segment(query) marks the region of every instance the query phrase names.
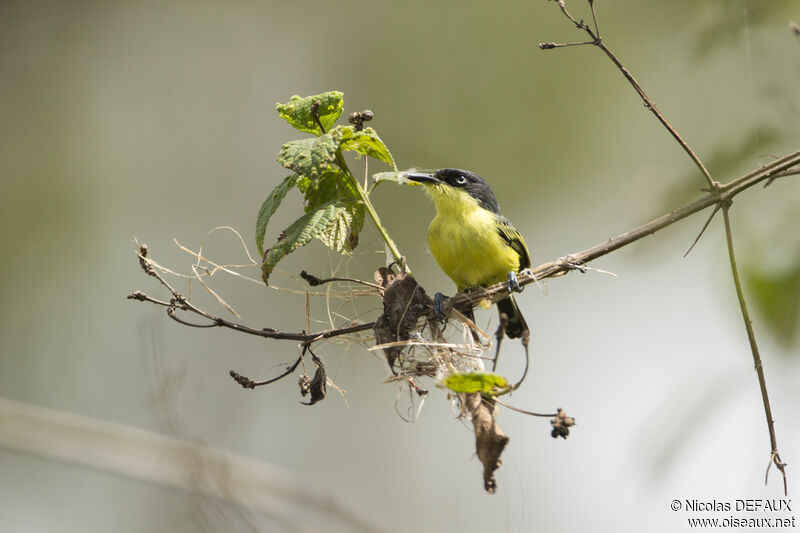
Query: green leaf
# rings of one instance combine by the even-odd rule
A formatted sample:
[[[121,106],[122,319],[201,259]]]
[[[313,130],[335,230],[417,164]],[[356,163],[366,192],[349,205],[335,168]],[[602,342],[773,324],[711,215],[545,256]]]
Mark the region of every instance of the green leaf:
[[[263,202],[257,217],[255,237],[259,255],[263,257],[264,252],[263,247],[263,243],[266,230],[269,221],[288,192],[297,182],[297,175],[287,176],[278,186],[276,186],[269,196]]]
[[[335,172],[324,173],[320,179],[312,180],[304,176],[300,177],[298,181],[298,189],[304,194],[305,200],[305,206],[304,208],[306,212],[314,210],[336,198],[340,174]]]
[[[363,225],[364,214],[362,205],[349,198],[340,198],[305,214],[284,230],[275,245],[267,251],[262,266],[262,278],[267,285],[271,273],[278,262],[284,257],[295,250],[309,243],[312,239],[317,238],[336,251],[345,252],[352,250],[357,242],[358,233]]]
[[[324,204],[329,202],[337,198],[344,198],[359,199],[359,196],[352,183],[346,176],[343,171],[337,167],[330,171],[325,173],[317,180],[312,180],[302,175],[298,180],[298,189],[304,194],[305,200],[305,212],[317,209]]]
[[[509,385],[507,379],[500,375],[492,373],[484,373],[476,372],[470,373],[454,374],[443,380],[443,384],[452,391],[459,394],[469,394],[479,392],[489,394],[507,389]]]
[[[278,156],[278,161],[286,168],[292,170],[301,176],[305,176],[314,181],[319,180],[325,172],[333,169],[340,140],[339,134],[333,135],[329,133],[316,138],[309,138],[291,141],[283,145]]]
[[[397,168],[395,162],[390,152],[373,128],[366,128],[360,131],[356,131],[352,126],[342,126],[335,129],[341,132],[341,149],[356,152],[387,163],[397,172]]]
[[[267,251],[262,266],[262,278],[267,285],[269,276],[276,265],[286,255],[307,244],[314,238],[321,234],[330,224],[335,212],[335,205],[330,204],[320,209],[307,213],[293,223],[282,232],[274,246]]]
[[[347,199],[340,199],[337,203],[338,207],[333,220],[329,228],[318,237],[326,246],[339,253],[345,254],[351,252],[358,245],[358,235],[363,227],[365,216],[365,207],[362,203]]]
[[[342,113],[343,103],[343,94],[338,91],[331,91],[317,95],[302,97],[296,95],[291,97],[288,103],[276,105],[276,109],[280,116],[295,128],[301,131],[314,134],[319,136],[330,130]],[[317,110],[317,115],[324,130],[323,132],[314,118],[312,110],[315,102],[321,103]]]

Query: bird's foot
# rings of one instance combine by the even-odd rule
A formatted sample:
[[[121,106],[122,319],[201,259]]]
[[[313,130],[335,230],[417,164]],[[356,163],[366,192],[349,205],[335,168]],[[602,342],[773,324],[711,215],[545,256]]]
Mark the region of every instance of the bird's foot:
[[[522,287],[518,282],[517,277],[515,272],[512,271],[508,273],[507,280],[508,290],[509,294],[516,292],[522,292]]]
[[[444,315],[444,303],[447,298],[445,295],[437,291],[434,295],[434,312],[437,320],[441,321],[445,318]]]

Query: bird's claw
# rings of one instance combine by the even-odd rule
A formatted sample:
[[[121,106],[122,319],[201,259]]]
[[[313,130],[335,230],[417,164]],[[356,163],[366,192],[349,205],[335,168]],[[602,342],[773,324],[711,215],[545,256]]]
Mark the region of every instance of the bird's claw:
[[[522,288],[517,279],[516,273],[512,271],[508,272],[507,280],[508,290],[509,294],[516,292],[522,292]]]
[[[434,295],[434,300],[433,305],[436,318],[440,321],[444,319],[444,303],[447,298],[445,295],[437,291]]]

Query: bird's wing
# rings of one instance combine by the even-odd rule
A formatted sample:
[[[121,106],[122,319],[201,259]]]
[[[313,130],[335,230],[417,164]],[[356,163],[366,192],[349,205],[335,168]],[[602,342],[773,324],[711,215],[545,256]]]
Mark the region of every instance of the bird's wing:
[[[531,261],[529,252],[525,242],[522,236],[519,232],[507,218],[499,214],[497,217],[498,224],[497,229],[500,236],[507,244],[519,254],[519,266],[518,271],[531,267]]]

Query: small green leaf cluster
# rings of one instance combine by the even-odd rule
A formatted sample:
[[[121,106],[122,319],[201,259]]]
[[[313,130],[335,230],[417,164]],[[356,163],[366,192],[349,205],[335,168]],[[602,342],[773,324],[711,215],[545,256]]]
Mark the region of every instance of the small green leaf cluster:
[[[387,148],[373,128],[357,129],[353,126],[334,126],[343,110],[343,96],[341,92],[331,91],[322,94],[304,97],[294,96],[286,104],[277,104],[276,108],[279,115],[295,128],[314,136],[288,142],[283,145],[278,155],[278,162],[292,173],[277,186],[263,202],[257,217],[255,238],[258,251],[263,258],[262,277],[266,284],[272,271],[282,258],[316,238],[334,251],[344,254],[351,252],[357,245],[367,211],[378,222],[369,201],[368,193],[352,175],[342,155],[344,151],[350,151],[385,162],[397,173],[395,162]],[[283,231],[271,248],[264,249],[265,232],[270,219],[290,190],[296,187],[304,197],[304,214]]]

